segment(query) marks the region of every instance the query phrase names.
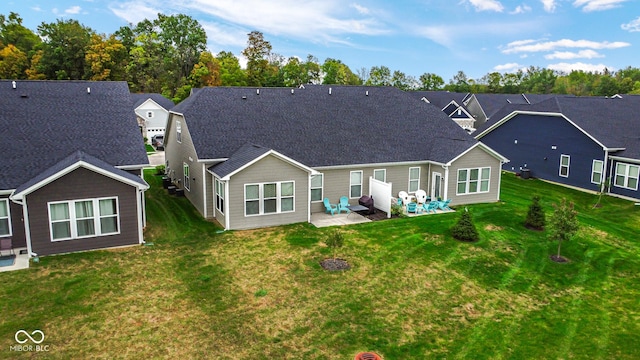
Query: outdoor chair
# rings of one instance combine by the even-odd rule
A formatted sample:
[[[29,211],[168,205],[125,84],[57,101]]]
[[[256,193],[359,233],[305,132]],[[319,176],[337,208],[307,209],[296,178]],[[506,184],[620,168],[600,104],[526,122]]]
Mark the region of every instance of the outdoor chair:
[[[413,202],[411,202],[407,204],[407,213],[416,213],[417,215],[417,207],[418,209],[417,203]]]
[[[427,214],[431,212],[436,213],[436,209],[440,208],[439,207],[439,202],[437,201],[432,201],[428,203],[426,203],[422,205],[424,210]]]
[[[351,205],[348,203],[348,199],[346,196],[342,196],[339,201],[338,208],[338,213],[340,213],[343,211],[347,212],[345,213],[350,213],[350,209],[348,207]]]
[[[328,198],[324,198],[323,202],[325,207],[325,213],[331,213],[331,215],[335,215],[333,214],[338,211],[338,206],[335,204],[331,204]]]
[[[5,251],[9,251],[9,254],[13,255],[14,253],[15,255],[12,245],[12,239],[10,238],[4,238],[0,239],[0,256],[2,256],[2,253]]]
[[[419,205],[425,204],[427,200],[427,196],[426,191],[420,189],[415,192],[415,197],[418,204]]]
[[[447,199],[447,200],[439,202],[439,209],[444,211],[447,210],[453,210],[448,206],[451,201],[451,199]]]
[[[404,191],[400,191],[398,194],[399,198],[403,199],[402,200],[403,205],[405,206],[411,202],[411,197],[408,193]]]

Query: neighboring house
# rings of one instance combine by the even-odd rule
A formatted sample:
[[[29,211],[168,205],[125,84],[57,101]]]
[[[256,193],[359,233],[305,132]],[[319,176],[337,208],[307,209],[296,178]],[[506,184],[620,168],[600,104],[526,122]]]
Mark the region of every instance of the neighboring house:
[[[434,105],[439,108],[457,124],[469,133],[475,132],[475,119],[465,108],[462,104],[472,94],[459,93],[443,91],[415,91],[408,93],[423,101]]]
[[[487,121],[492,118],[494,114],[507,105],[514,104],[533,104],[550,99],[556,96],[555,94],[499,94],[482,93],[478,94],[472,94],[468,96],[462,101],[465,108],[472,116],[475,120],[474,128],[479,128]]]
[[[13,248],[27,251],[31,256],[46,255],[138,244],[144,242],[142,233],[145,220],[144,191],[149,187],[142,178],[142,168],[149,163],[132,108],[127,82],[54,81],[5,81],[0,81],[0,126],[2,133],[0,146],[0,238],[11,238]]]
[[[636,120],[640,112],[640,98],[629,96],[613,98],[559,96],[533,105],[510,105],[503,108],[476,132],[476,138],[507,157],[512,161],[503,167],[507,170],[518,172],[525,168],[529,170],[531,176],[582,189],[598,191],[605,178],[610,180],[605,190],[611,194],[639,200],[638,184],[640,173],[640,123]]]
[[[200,89],[171,110],[165,137],[167,175],[184,191],[185,195],[205,218],[215,219],[226,229],[244,229],[310,221],[311,213],[324,212],[323,198],[328,198],[335,204],[341,196],[347,196],[351,204],[357,204],[360,197],[369,194],[369,177],[392,184],[392,195],[402,190],[412,193],[423,188],[434,198],[451,198],[454,205],[498,201],[500,192],[500,170],[505,158],[469,135],[434,106],[422,104],[406,93],[393,87],[331,86],[310,85],[305,88],[268,88],[214,87]]]
[[[138,123],[141,129],[142,135],[150,141],[154,135],[164,135],[170,109],[174,107],[174,103],[160,94],[154,93],[139,93],[137,94],[131,94],[135,113],[137,117]]]

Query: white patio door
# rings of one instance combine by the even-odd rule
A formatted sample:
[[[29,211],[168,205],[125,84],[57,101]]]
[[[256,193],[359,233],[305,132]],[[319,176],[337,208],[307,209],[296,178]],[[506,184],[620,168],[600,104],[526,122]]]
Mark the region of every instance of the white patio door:
[[[431,194],[431,198],[432,200],[436,200],[442,196],[442,174],[437,172],[433,172],[432,177]]]

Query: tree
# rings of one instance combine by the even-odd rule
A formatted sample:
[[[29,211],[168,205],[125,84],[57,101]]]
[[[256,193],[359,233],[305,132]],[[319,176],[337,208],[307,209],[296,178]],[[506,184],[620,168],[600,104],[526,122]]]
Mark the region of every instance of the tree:
[[[22,25],[22,18],[16,13],[10,12],[9,16],[0,15],[0,43],[7,45],[13,45],[28,57],[31,57],[36,48],[42,41],[37,34]]]
[[[245,73],[240,66],[238,58],[230,52],[221,51],[216,57],[219,62],[220,66],[220,70],[221,86],[247,86],[247,77]]]
[[[265,40],[263,34],[258,31],[251,31],[248,35],[247,47],[242,51],[242,55],[247,58],[247,83],[251,86],[262,86],[265,84],[269,66],[269,58],[272,48],[271,44]]]
[[[136,43],[130,52],[130,60],[127,66],[127,76],[130,88],[135,92],[160,93],[165,86],[162,84],[166,84],[165,77],[163,55],[163,48],[157,38],[157,34],[152,33],[142,33],[136,37]]]
[[[86,52],[85,60],[89,69],[89,80],[100,81],[121,81],[126,79],[126,67],[129,57],[124,45],[112,35],[107,38],[103,35],[93,34],[91,37],[91,42]]]
[[[361,85],[360,78],[352,72],[348,66],[344,64],[339,60],[330,58],[327,58],[321,67],[323,74],[323,84],[355,85]]]
[[[435,74],[431,73],[424,73],[419,77],[420,85],[419,90],[426,91],[433,91],[442,89],[444,85],[444,80],[439,76]]]
[[[412,76],[408,76],[404,73],[397,70],[393,72],[391,80],[391,84],[395,87],[404,91],[414,90],[418,88],[418,83],[416,79]]]
[[[477,229],[476,229],[470,212],[465,208],[465,212],[462,212],[461,216],[456,224],[451,228],[452,236],[456,239],[462,241],[469,242],[473,242],[479,240],[479,235]]]
[[[70,19],[65,21],[59,19],[54,23],[43,23],[38,26],[38,32],[44,40],[42,47],[43,51],[39,63],[39,71],[44,74],[49,79],[68,79],[77,80],[86,79],[86,51],[91,42],[91,37],[95,32],[91,29],[80,24],[77,20]]]
[[[28,67],[28,60],[26,54],[12,44],[9,44],[0,51],[0,77],[4,79],[26,79],[26,71]]]
[[[385,66],[373,66],[369,72],[369,77],[365,85],[376,86],[389,86],[393,85],[392,80],[392,76],[391,72],[389,68]]]
[[[462,71],[458,71],[456,75],[450,80],[447,86],[447,90],[458,92],[469,92],[471,88],[469,81],[469,79],[466,74]]]
[[[525,220],[525,226],[533,229],[540,230],[544,229],[546,223],[545,214],[540,203],[540,196],[534,196],[531,204],[530,204],[526,219]]]
[[[567,199],[562,199],[560,205],[554,204],[554,212],[549,224],[551,232],[550,235],[554,240],[558,241],[558,248],[557,255],[551,257],[555,261],[562,262],[567,261],[560,255],[562,242],[570,240],[577,232],[579,228],[579,224],[573,202],[567,203]]]
[[[222,83],[220,71],[220,61],[209,52],[206,51],[201,53],[199,61],[193,68],[189,77],[189,83],[191,87],[220,86]]]
[[[344,245],[344,236],[342,232],[338,230],[333,230],[335,231],[331,232],[325,240],[325,244],[332,250],[332,254],[334,259],[336,258],[336,251]]]

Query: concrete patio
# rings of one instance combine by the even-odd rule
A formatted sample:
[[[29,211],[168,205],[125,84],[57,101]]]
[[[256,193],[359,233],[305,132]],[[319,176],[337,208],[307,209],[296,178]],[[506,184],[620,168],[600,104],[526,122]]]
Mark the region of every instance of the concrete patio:
[[[29,268],[29,257],[26,252],[26,248],[14,248],[15,256],[13,265],[5,266],[0,266],[0,272],[12,271],[17,270],[25,269]],[[21,250],[24,250],[24,254],[21,254]]]
[[[348,214],[344,213],[331,215],[327,213],[315,213],[311,214],[311,222],[314,226],[318,227],[339,226],[356,224],[361,223],[370,222],[371,220],[355,212],[352,212]]]

